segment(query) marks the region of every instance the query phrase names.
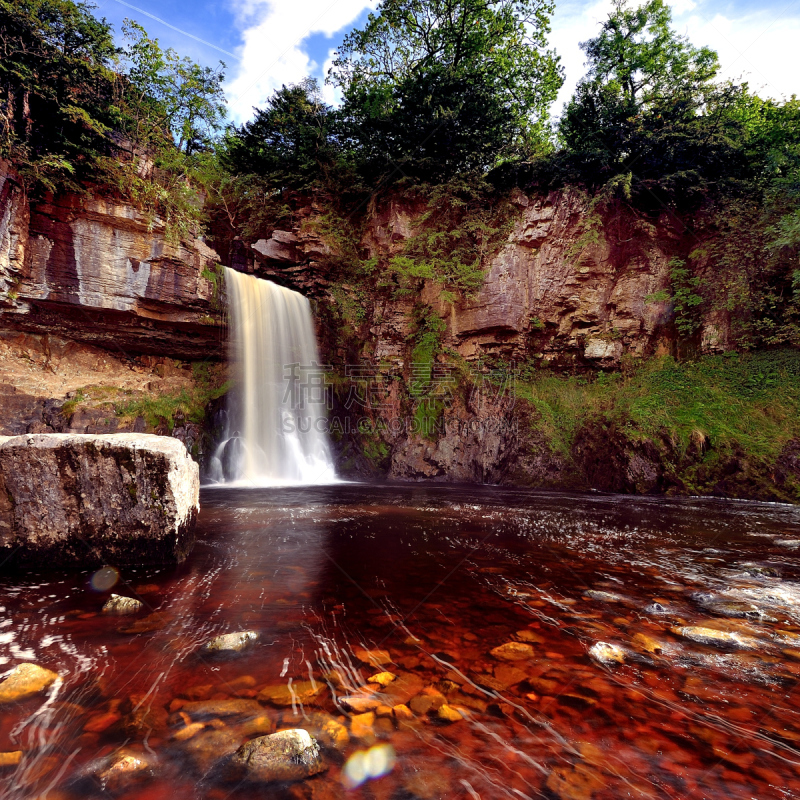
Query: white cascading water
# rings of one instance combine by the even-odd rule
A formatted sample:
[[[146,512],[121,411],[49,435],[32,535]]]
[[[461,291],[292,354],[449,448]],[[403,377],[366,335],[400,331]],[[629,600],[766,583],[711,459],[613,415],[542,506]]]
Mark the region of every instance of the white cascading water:
[[[225,438],[217,449],[210,465],[210,479],[220,483],[258,486],[332,483],[336,478],[327,437],[323,379],[309,301],[300,294],[270,282],[226,268],[225,277],[230,316],[230,346],[235,382],[229,398]]]

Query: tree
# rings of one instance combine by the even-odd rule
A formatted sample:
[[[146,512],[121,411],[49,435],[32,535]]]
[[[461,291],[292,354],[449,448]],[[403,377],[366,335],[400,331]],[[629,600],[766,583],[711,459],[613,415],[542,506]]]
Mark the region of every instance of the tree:
[[[164,131],[168,131],[176,148],[187,155],[210,148],[217,133],[221,130],[226,114],[223,86],[225,64],[220,61],[217,69],[200,66],[187,57],[182,58],[171,48],[163,51],[157,39],[151,39],[140,25],[130,20],[125,20],[122,31],[130,43],[124,54],[128,65],[127,78],[129,85],[126,113],[135,139],[158,138]]]
[[[695,47],[671,29],[671,11],[663,0],[651,0],[636,9],[629,8],[626,0],[615,0],[613,9],[597,37],[581,44],[587,56],[588,71],[565,110],[558,130],[569,151],[592,154],[598,169],[610,176],[620,172],[630,172],[634,181],[660,181],[670,175],[683,177],[684,181],[702,183],[698,169],[716,177],[730,167],[728,160],[733,153],[722,121],[737,92],[737,87],[716,85],[713,81],[718,69],[717,54],[706,47]]]
[[[327,164],[332,160],[335,149],[331,131],[332,119],[331,108],[321,100],[316,80],[309,78],[299,84],[283,87],[275,92],[264,109],[256,109],[253,120],[229,131],[221,157],[223,164],[235,175],[258,175],[274,189],[292,188],[304,189],[316,181]]]
[[[11,158],[30,185],[53,189],[59,182],[72,181],[75,187],[82,176],[90,174],[96,157],[108,147],[107,133],[114,120],[114,74],[112,69],[117,53],[109,24],[92,16],[88,4],[67,0],[0,0],[0,155]]]
[[[546,147],[549,132],[547,111],[563,80],[556,54],[546,49],[552,0],[383,0],[362,30],[351,31],[338,51],[328,80],[343,91],[342,132],[376,172],[409,171],[443,180],[459,171],[484,170],[515,153],[528,153]]]

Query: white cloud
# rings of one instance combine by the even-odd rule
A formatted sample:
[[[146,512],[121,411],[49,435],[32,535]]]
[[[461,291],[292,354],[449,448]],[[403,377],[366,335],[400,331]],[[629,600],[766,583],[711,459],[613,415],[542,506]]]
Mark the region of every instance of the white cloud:
[[[716,13],[715,3],[707,0],[672,0],[674,27],[696,46],[707,45],[718,52],[721,66],[720,79],[747,80],[759,94],[778,98],[800,92],[800,71],[797,67],[795,52],[800,36],[800,12],[794,9],[793,16],[782,17],[780,10],[762,10],[742,14],[739,18]],[[585,72],[585,56],[578,44],[594,36],[611,8],[610,0],[578,1],[559,4],[554,15],[551,42],[559,54],[566,73],[566,80],[553,107],[553,113],[558,115],[572,94],[576,83]]]
[[[778,11],[760,11],[732,19],[719,14],[704,18],[693,13],[686,21],[687,34],[694,43],[707,45],[718,52],[720,60],[720,79],[747,80],[752,90],[765,97],[772,97],[778,99],[800,93],[800,71],[797,66],[796,48],[800,37],[800,16],[795,9],[794,16],[782,17]]]
[[[374,8],[377,0],[255,0],[233,0],[233,6],[242,30],[243,45],[238,52],[240,59],[237,70],[225,88],[231,113],[239,121],[250,118],[253,106],[260,106],[282,84],[296,83],[309,75],[320,75],[320,66],[309,53],[303,42],[310,35],[320,33],[328,37],[355,21],[366,8]]]

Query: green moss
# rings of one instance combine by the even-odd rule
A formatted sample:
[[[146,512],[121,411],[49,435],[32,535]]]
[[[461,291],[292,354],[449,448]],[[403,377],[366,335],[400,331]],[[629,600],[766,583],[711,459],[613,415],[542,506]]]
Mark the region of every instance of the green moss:
[[[363,453],[374,465],[379,466],[388,459],[390,453],[390,449],[387,443],[376,436],[375,438],[368,438],[363,441]]]
[[[530,403],[537,412],[530,424],[544,434],[554,451],[569,454],[577,431],[590,416],[622,425],[630,437],[655,439],[665,436],[676,445],[679,453],[684,453],[698,433],[708,438],[712,444],[709,460],[736,446],[756,462],[773,462],[789,439],[800,436],[800,352],[793,350],[702,357],[692,362],[680,363],[669,357],[652,359],[626,373],[599,374],[593,378],[557,376],[546,371],[530,370],[516,386],[517,395]]]
[[[425,209],[415,224],[416,232],[406,241],[403,253],[390,258],[377,286],[392,287],[396,297],[411,296],[418,290],[420,282],[426,280],[436,281],[447,293],[447,302],[454,302],[457,295],[474,296],[484,283],[484,266],[508,238],[516,218],[514,206],[479,176],[464,176],[436,186],[420,185],[407,188],[406,196],[425,203]]]
[[[79,389],[72,398],[66,401],[61,408],[61,413],[64,418],[68,418],[73,415],[80,404],[86,400],[86,397],[83,392],[83,389]]]
[[[182,390],[176,393],[168,393],[152,396],[143,395],[126,400],[118,401],[115,405],[115,411],[118,417],[143,417],[149,428],[154,428],[165,423],[171,431],[175,426],[175,417],[182,417],[190,422],[200,424],[205,420],[206,410],[209,402],[223,396],[230,388],[230,382],[221,382],[215,367],[205,362],[201,362],[192,365],[194,384],[191,388]]]

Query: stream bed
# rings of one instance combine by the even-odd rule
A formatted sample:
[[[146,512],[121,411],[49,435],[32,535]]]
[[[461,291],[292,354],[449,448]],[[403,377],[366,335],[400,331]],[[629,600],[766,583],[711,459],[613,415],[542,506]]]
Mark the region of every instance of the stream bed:
[[[64,799],[111,797],[147,800],[269,798],[424,800],[451,798],[604,798],[800,798],[800,511],[787,506],[710,500],[555,494],[480,487],[342,484],[315,488],[202,490],[197,547],[180,567],[0,577],[0,673],[29,660],[61,677],[36,696],[0,705],[0,797]],[[320,742],[320,771],[304,779],[272,782],[228,770],[231,754],[249,739],[298,727]],[[126,616],[101,613],[111,592],[140,599],[144,607]],[[237,653],[207,649],[215,636],[248,631]]]

